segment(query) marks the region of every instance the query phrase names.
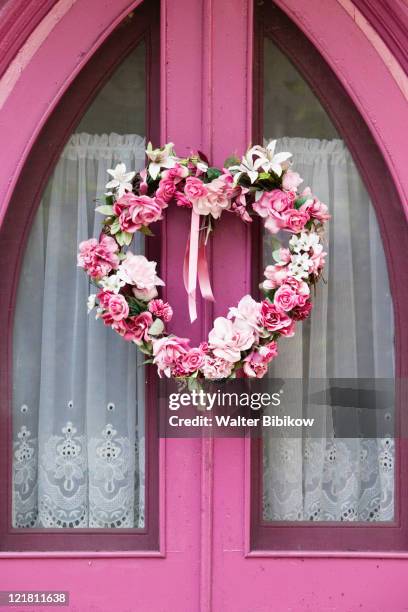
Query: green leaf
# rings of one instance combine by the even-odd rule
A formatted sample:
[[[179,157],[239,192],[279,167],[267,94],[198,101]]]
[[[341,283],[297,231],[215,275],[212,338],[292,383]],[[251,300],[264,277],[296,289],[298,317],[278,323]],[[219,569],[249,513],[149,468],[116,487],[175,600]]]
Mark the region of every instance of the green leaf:
[[[225,168],[228,168],[232,166],[238,165],[240,164],[240,160],[238,157],[234,156],[230,156],[225,160],[224,165]]]
[[[145,343],[141,343],[143,344],[138,344],[138,347],[141,351],[142,352],[147,355],[150,356],[152,355],[152,347]]]
[[[114,199],[112,195],[108,196],[105,196],[105,203],[108,205],[112,205],[114,201]]]
[[[123,232],[118,232],[115,237],[117,241],[120,246],[129,246],[133,238],[133,234],[126,232],[121,231]]]
[[[139,230],[140,232],[146,236],[154,236],[154,234],[150,229],[148,226],[142,226]]]
[[[206,174],[209,182],[219,177],[222,173],[222,171],[215,167],[209,167],[207,170]]]
[[[309,198],[305,196],[299,198],[297,198],[294,203],[294,207],[297,209],[299,209]]]
[[[113,206],[111,205],[104,205],[96,207],[96,212],[109,216],[114,214]]]
[[[259,174],[258,178],[261,180],[267,180],[271,179],[271,175],[270,174],[266,172],[263,172]]]
[[[120,232],[120,227],[119,218],[116,218],[110,226],[110,231],[111,235],[114,235]]]
[[[150,327],[148,331],[149,335],[157,336],[161,335],[164,330],[164,324],[162,320],[158,318],[156,318]]]
[[[123,235],[124,245],[129,246],[131,243],[133,238],[133,234],[131,233],[126,232],[122,232]]]
[[[277,249],[273,251],[272,254],[273,259],[277,262],[279,262],[281,258],[280,257],[280,249]]]

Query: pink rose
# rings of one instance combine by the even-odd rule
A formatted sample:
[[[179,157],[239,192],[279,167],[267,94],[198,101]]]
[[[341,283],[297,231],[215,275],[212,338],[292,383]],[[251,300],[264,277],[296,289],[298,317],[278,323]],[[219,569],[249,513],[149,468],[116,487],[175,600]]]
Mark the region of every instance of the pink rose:
[[[303,180],[297,172],[293,172],[288,169],[284,174],[282,180],[282,188],[287,191],[296,191],[298,187],[303,181]]]
[[[307,319],[310,315],[313,306],[310,300],[308,300],[302,306],[298,306],[293,309],[291,313],[291,317],[292,316],[294,320],[302,320]]]
[[[148,303],[148,309],[152,314],[166,322],[170,321],[173,315],[173,311],[170,305],[166,302],[160,299],[154,299]]]
[[[267,291],[271,290],[279,286],[284,282],[288,275],[288,271],[286,267],[281,267],[277,265],[270,265],[266,267],[264,273],[266,280],[262,284],[263,289]]]
[[[143,312],[136,316],[129,318],[126,322],[126,331],[124,335],[124,339],[133,341],[137,344],[140,344],[145,341],[146,342],[152,338],[148,335],[148,331],[151,326],[153,322],[153,318],[150,312]]]
[[[133,286],[133,292],[135,297],[146,300],[151,299],[157,295],[156,285],[164,285],[164,283],[156,274],[156,262],[147,260],[143,255],[135,255],[131,252],[127,250],[126,257],[122,262],[117,273],[119,277],[128,284]]]
[[[282,330],[289,327],[292,323],[292,319],[282,310],[268,300],[264,300],[261,305],[262,323],[263,327],[269,331],[283,333]]]
[[[113,210],[115,214],[115,215],[119,216],[121,215],[123,211],[128,210],[131,205],[133,201],[136,196],[133,193],[129,192],[124,193],[119,199],[114,202],[113,206]]]
[[[162,177],[166,180],[170,179],[175,183],[179,183],[182,179],[188,177],[189,171],[187,167],[177,163],[174,167],[169,169],[162,172]]]
[[[178,358],[188,352],[189,348],[189,339],[175,336],[170,336],[152,340],[153,348],[153,361],[156,365],[160,377],[163,373],[170,378],[172,370],[176,365]]]
[[[274,304],[280,309],[285,311],[289,311],[297,305],[298,305],[298,298],[296,290],[288,284],[282,284],[274,294]]]
[[[120,294],[114,294],[110,296],[107,307],[109,313],[114,321],[118,321],[126,318],[129,314],[129,307],[127,302],[124,296]]]
[[[145,196],[138,196],[129,210],[132,217],[133,222],[139,226],[139,227],[146,226],[161,219],[162,217],[162,210],[167,206],[166,202]]]
[[[294,233],[300,233],[310,218],[308,212],[294,209],[290,209],[283,213],[283,219],[285,224],[285,228]]]
[[[204,364],[205,358],[205,354],[198,348],[191,348],[188,352],[184,354],[178,359],[177,364],[177,370],[183,373],[179,375],[190,375],[199,370]]]
[[[219,317],[215,319],[213,328],[209,334],[209,345],[215,356],[231,362],[239,361],[241,355],[241,351],[245,351],[251,347],[256,337],[254,329],[246,322],[237,318],[234,322],[223,317]]]
[[[246,322],[249,326],[258,331],[260,331],[261,321],[262,321],[261,312],[261,304],[253,299],[250,295],[246,295],[239,301],[238,306],[229,309],[228,319],[234,317]]]
[[[117,254],[119,248],[117,243],[112,237],[102,234],[99,241],[94,238],[81,242],[79,246],[79,251],[77,259],[79,267],[83,268],[91,278],[98,279],[108,275],[113,269],[117,269],[119,264],[119,259]]]
[[[197,178],[193,177],[188,177],[185,184],[184,191],[185,194],[188,198],[192,202],[197,199],[206,197],[208,193],[207,188],[201,180]]]
[[[285,311],[290,311],[295,307],[304,305],[310,293],[310,290],[307,284],[303,281],[299,281],[292,277],[288,277],[284,283],[277,290],[274,295],[274,304],[279,308]]]
[[[286,327],[281,329],[279,332],[282,336],[289,338],[294,336],[295,332],[295,320],[291,320],[291,321],[290,325]]]
[[[233,365],[230,361],[217,357],[213,357],[206,355],[204,364],[202,368],[202,371],[206,379],[214,380],[226,378],[231,374]]]
[[[277,350],[277,346],[276,342],[272,342],[267,345],[258,348],[260,349],[251,352],[245,359],[243,368],[246,375],[253,378],[262,378],[267,372],[268,365],[272,359],[276,357],[278,353]]]
[[[201,197],[192,199],[194,211],[201,215],[212,215],[213,218],[217,219],[221,216],[222,211],[229,208],[231,203],[226,194],[226,187],[224,181],[220,179],[215,179],[206,185],[207,190],[207,194]]]
[[[318,274],[325,264],[325,258],[327,253],[323,251],[323,246],[320,244],[314,246],[312,255],[310,257],[313,265],[311,270],[314,274]]]
[[[264,192],[260,199],[252,205],[254,209],[260,216],[265,218],[273,213],[273,211],[281,213],[292,207],[295,197],[292,192],[285,192],[279,189],[275,189],[268,192]]]
[[[129,209],[125,209],[119,216],[119,223],[121,231],[130,233],[134,233],[141,228],[142,224],[138,221],[135,223],[132,218],[131,213],[130,215]]]
[[[173,179],[169,178],[160,180],[158,189],[156,193],[156,198],[163,201],[167,203],[172,199],[175,193],[176,189]]]
[[[208,353],[210,349],[209,348],[208,342],[201,342],[199,346],[199,348],[202,352],[206,354]]]
[[[285,228],[286,223],[283,214],[273,210],[268,216],[264,225],[265,229],[274,234],[278,233],[282,228]]]
[[[316,198],[311,198],[302,205],[299,210],[307,213],[310,217],[315,218],[323,222],[328,220],[332,217],[328,212],[328,207]]]
[[[179,191],[176,191],[175,196],[176,202],[178,207],[192,208],[192,203],[187,197],[185,194]]]

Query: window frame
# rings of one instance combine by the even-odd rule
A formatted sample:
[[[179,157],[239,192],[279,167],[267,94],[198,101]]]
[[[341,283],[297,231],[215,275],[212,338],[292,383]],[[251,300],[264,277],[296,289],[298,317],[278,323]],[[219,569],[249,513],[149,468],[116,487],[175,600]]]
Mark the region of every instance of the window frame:
[[[160,140],[160,1],[154,0],[140,6],[123,20],[87,63],[66,91],[33,145],[15,188],[0,231],[0,256],[6,273],[2,280],[3,294],[1,301],[0,322],[7,332],[0,337],[0,358],[3,365],[0,371],[0,390],[3,401],[0,406],[0,498],[8,510],[0,512],[0,552],[62,551],[159,551],[159,441],[157,433],[157,411],[156,400],[158,387],[152,366],[146,366],[145,393],[146,402],[145,437],[146,456],[145,527],[141,529],[37,529],[12,527],[12,461],[13,457],[12,428],[13,320],[20,272],[30,231],[43,191],[67,141],[98,93],[119,65],[143,41],[146,49],[146,137],[156,143]],[[156,238],[146,242],[146,255],[159,261],[161,248],[160,223],[155,230]],[[32,195],[27,202],[27,193]]]
[[[408,317],[403,311],[408,299],[408,290],[402,278],[407,279],[403,251],[397,246],[407,241],[407,225],[401,202],[390,172],[368,127],[336,75],[304,33],[275,5],[265,2],[256,6],[254,20],[253,124],[253,141],[258,143],[263,136],[263,48],[265,37],[269,38],[289,60],[306,81],[324,108],[349,149],[373,202],[383,243],[393,302],[395,325],[396,403],[396,425],[399,435],[395,441],[396,456],[395,469],[395,521],[386,523],[338,522],[267,522],[263,520],[262,508],[263,486],[262,458],[263,450],[261,439],[250,439],[249,444],[250,470],[249,505],[249,551],[357,551],[404,551],[408,549],[408,492],[406,470],[408,464],[407,415],[403,409],[408,397],[406,380],[408,368]],[[262,224],[258,221],[253,222],[252,247],[252,285],[253,295],[259,295],[259,271],[262,267]],[[387,193],[387,209],[384,213],[384,193]]]

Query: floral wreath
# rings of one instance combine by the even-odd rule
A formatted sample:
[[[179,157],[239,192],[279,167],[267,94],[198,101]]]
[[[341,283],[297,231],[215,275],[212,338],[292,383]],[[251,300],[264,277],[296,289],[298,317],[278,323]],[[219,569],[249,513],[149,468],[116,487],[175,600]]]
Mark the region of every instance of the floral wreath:
[[[172,142],[157,150],[149,143],[146,152],[149,164],[141,172],[128,172],[123,162],[107,172],[111,175],[104,203],[95,210],[104,215],[103,228],[99,239],[92,238],[79,244],[78,265],[85,270],[99,292],[88,297],[88,312],[97,307],[96,316],[126,340],[134,342],[142,352],[148,355],[147,362],[156,364],[159,375],[181,379],[228,379],[239,375],[261,378],[266,374],[268,365],[277,355],[277,341],[281,336],[290,337],[294,335],[296,322],[307,318],[312,310],[311,289],[321,277],[326,255],[323,246],[324,223],[330,218],[327,207],[314,196],[309,187],[298,193],[298,187],[304,181],[291,169],[290,152],[275,153],[276,141],[271,141],[266,147],[256,146],[249,148],[241,160],[234,157],[227,159],[222,169],[211,167],[203,154],[198,153],[186,158],[177,158]],[[170,204],[191,209],[191,228],[184,264],[184,281],[188,296],[191,322],[196,318],[195,296],[197,279],[204,299],[213,300],[205,253],[205,245],[214,223],[225,210],[236,214],[245,222],[251,222],[254,213],[262,218],[266,229],[274,235],[282,230],[291,236],[286,246],[279,242],[273,253],[274,264],[266,267],[264,280],[260,286],[265,295],[263,301],[256,301],[249,294],[242,297],[237,306],[230,308],[227,317],[216,318],[207,340],[196,347],[190,347],[190,340],[166,332],[165,324],[170,321],[173,313],[171,306],[158,297],[157,287],[165,284],[156,274],[157,263],[141,255],[136,255],[128,248],[136,232],[152,235],[149,225],[163,219],[163,212]],[[205,223],[200,227],[200,217],[204,217]]]

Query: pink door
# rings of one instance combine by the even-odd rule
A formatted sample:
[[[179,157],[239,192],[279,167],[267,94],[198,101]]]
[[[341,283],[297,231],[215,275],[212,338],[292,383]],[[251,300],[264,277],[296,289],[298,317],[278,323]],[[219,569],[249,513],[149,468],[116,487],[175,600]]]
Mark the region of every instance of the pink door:
[[[1,123],[9,146],[1,149],[2,222],[0,245],[5,270],[0,315],[8,332],[1,337],[1,387],[3,396],[0,459],[2,490],[0,591],[69,591],[69,610],[229,611],[310,610],[405,610],[407,514],[404,480],[407,447],[403,437],[332,448],[325,439],[319,476],[308,466],[302,438],[280,450],[270,439],[230,438],[158,439],[156,415],[157,379],[153,370],[129,385],[139,421],[122,423],[120,416],[130,397],[110,397],[101,380],[94,381],[98,394],[81,377],[92,369],[89,361],[72,376],[66,390],[63,377],[51,388],[48,376],[57,359],[43,352],[53,344],[46,329],[36,343],[40,354],[26,363],[47,391],[36,403],[44,407],[52,396],[62,407],[43,409],[38,420],[38,447],[43,453],[32,479],[29,467],[35,447],[25,436],[34,411],[27,397],[29,376],[13,358],[27,340],[14,324],[34,316],[35,303],[22,320],[23,306],[39,289],[22,293],[34,260],[23,261],[24,245],[39,257],[55,244],[63,248],[69,228],[50,204],[38,226],[38,211],[57,194],[59,202],[75,166],[99,185],[99,169],[121,155],[138,164],[136,132],[159,143],[174,142],[180,155],[192,148],[202,150],[216,166],[229,155],[267,137],[289,138],[307,177],[326,191],[337,220],[348,216],[348,242],[334,233],[330,288],[342,283],[348,292],[346,306],[336,310],[340,294],[318,294],[314,321],[280,363],[290,378],[380,378],[404,380],[407,360],[406,333],[407,274],[403,249],[408,232],[402,203],[408,188],[402,130],[406,113],[406,78],[397,61],[351,3],[286,0],[253,4],[247,0],[178,1],[156,3],[120,1],[104,5],[92,0],[54,4],[0,83]],[[198,321],[190,328],[181,272],[189,226],[185,210],[169,209],[159,237],[145,247],[160,259],[160,274],[166,281],[166,297],[175,308],[172,331],[197,343],[207,336],[213,321],[248,292],[255,296],[267,259],[267,240],[258,227],[246,225],[231,215],[223,215],[208,249],[216,304],[200,302]],[[107,438],[119,454],[134,444],[138,449],[128,489],[126,466],[118,460],[101,507],[101,489],[90,468],[106,469],[101,459]],[[79,461],[63,464],[64,473],[46,463],[49,440],[86,452],[89,469]],[[46,263],[41,295],[53,296],[58,274],[51,275],[58,251]],[[317,367],[313,324],[329,349]],[[390,414],[403,426],[403,383]],[[71,234],[76,236],[93,221],[79,213]],[[45,221],[58,238],[40,243]],[[133,493],[112,509],[115,490]],[[85,350],[102,360],[105,348],[100,343]],[[359,252],[360,233],[371,233],[365,251]],[[102,421],[88,407],[100,397]],[[22,459],[21,486],[16,478],[16,451]],[[38,374],[35,364],[48,358],[47,367]],[[377,91],[387,91],[389,113]],[[50,166],[57,168],[45,196]],[[74,490],[86,500],[74,505]],[[88,137],[110,131],[106,139]],[[119,99],[110,97],[113,90],[123,92]],[[121,355],[132,373],[134,363]],[[366,79],[367,66],[377,79]],[[80,185],[80,172],[75,170],[75,185]],[[102,124],[94,112],[102,107]],[[64,505],[55,493],[64,490]],[[369,294],[370,314],[363,299]],[[301,360],[303,370],[291,370]],[[73,206],[71,189],[66,206]],[[357,275],[371,265],[364,278]]]

